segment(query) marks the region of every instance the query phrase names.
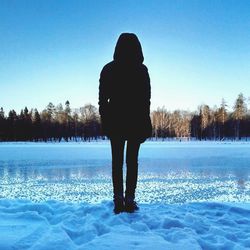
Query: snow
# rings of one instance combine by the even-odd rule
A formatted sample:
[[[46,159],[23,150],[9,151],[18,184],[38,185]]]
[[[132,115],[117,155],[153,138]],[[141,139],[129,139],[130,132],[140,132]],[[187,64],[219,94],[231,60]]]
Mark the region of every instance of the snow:
[[[161,204],[140,204],[140,208],[139,212],[133,214],[123,213],[115,216],[112,211],[113,206],[110,201],[104,201],[98,204],[78,203],[70,203],[55,201],[50,201],[37,203],[26,200],[14,200],[2,199],[0,202],[0,232],[1,238],[0,245],[0,249],[103,249],[183,249],[245,249],[250,248],[250,204],[241,207],[236,204],[208,202],[165,205]]]
[[[0,143],[0,249],[70,249],[145,249],[195,249],[250,249],[250,156],[249,152],[250,142],[179,142],[175,141],[156,142],[148,141],[142,145],[139,159],[139,178],[136,196],[140,207],[139,211],[133,214],[124,213],[117,215],[113,215],[111,172],[111,163],[110,144],[106,141],[87,143],[82,142],[76,143]]]

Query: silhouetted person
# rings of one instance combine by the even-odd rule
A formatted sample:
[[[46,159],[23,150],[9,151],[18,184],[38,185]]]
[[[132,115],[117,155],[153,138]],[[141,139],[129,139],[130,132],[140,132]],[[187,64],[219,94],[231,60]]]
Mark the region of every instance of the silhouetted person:
[[[117,42],[113,58],[114,60],[104,66],[101,72],[99,90],[99,110],[101,118],[103,133],[109,137],[111,141],[112,157],[112,176],[114,197],[114,212],[119,213],[123,211],[132,212],[139,209],[135,201],[135,191],[137,183],[138,171],[138,154],[140,146],[152,133],[152,127],[150,119],[150,101],[151,93],[150,80],[147,68],[143,63],[144,59],[140,42],[135,34],[129,33],[122,33]],[[123,158],[125,141],[127,141],[126,152],[126,166],[127,164],[125,198],[124,200],[123,179]]]

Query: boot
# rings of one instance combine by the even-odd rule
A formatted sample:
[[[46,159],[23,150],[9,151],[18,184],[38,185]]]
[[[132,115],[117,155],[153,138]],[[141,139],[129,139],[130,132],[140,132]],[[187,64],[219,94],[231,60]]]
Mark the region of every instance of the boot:
[[[134,200],[134,198],[130,197],[126,197],[125,200],[125,204],[124,211],[130,213],[132,213],[139,210],[139,208],[137,204]]]
[[[124,198],[122,197],[114,197],[114,208],[113,210],[115,214],[120,214],[118,213],[124,212]]]

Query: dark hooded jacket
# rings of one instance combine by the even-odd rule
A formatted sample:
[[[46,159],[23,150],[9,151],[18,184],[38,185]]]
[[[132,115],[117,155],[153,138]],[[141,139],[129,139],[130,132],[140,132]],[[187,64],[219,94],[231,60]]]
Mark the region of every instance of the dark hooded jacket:
[[[137,37],[133,34],[124,33],[119,38],[115,49],[114,60],[106,65],[104,67],[101,72],[99,90],[99,110],[101,117],[102,127],[103,133],[109,137],[117,137],[127,139],[134,139],[139,140],[142,142],[152,134],[152,127],[150,119],[150,101],[151,93],[150,80],[147,68],[143,63],[143,56],[140,43]]]

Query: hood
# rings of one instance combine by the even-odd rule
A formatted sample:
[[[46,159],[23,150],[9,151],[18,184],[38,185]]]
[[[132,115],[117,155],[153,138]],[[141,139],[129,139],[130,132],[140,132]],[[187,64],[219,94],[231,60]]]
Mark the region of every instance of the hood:
[[[142,49],[140,42],[136,35],[132,33],[122,33],[119,37],[116,45],[113,58],[115,62],[123,63],[138,64],[142,64],[144,60]]]

